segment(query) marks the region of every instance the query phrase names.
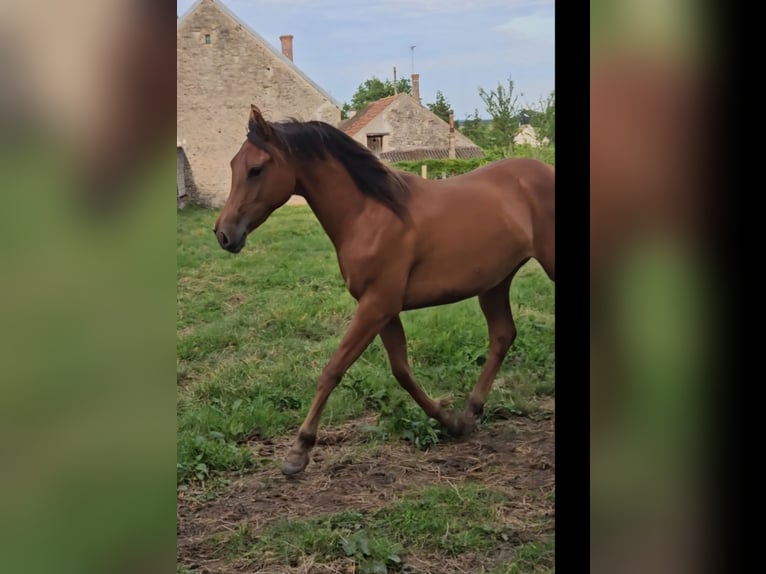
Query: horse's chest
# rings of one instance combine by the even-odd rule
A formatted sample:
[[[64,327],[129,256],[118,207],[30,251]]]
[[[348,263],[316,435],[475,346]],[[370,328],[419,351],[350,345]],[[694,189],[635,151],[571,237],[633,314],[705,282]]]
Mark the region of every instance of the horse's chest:
[[[359,232],[353,241],[339,246],[337,253],[341,274],[349,292],[357,301],[371,288],[386,290],[386,294],[392,298],[399,297],[405,288],[407,275],[413,261],[413,236],[398,226],[371,225]]]
[[[340,254],[338,258],[341,274],[348,291],[355,299],[359,299],[373,280],[377,274],[381,272],[380,265],[376,265],[376,257],[372,254],[363,255],[359,254]]]

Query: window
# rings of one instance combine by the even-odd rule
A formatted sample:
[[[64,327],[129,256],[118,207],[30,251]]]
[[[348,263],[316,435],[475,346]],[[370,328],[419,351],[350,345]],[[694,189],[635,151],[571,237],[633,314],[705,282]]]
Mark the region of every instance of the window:
[[[381,152],[383,145],[383,134],[375,134],[373,135],[367,135],[367,146],[371,151],[376,152]]]
[[[205,44],[209,44],[211,43],[211,39],[210,34],[205,34],[204,39],[205,37]]]

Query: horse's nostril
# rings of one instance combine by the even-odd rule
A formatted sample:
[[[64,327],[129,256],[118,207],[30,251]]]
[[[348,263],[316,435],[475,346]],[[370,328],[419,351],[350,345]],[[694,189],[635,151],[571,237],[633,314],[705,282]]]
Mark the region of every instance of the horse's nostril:
[[[225,247],[229,244],[229,240],[225,233],[224,232],[220,232],[218,236],[219,236],[219,240],[222,246]]]

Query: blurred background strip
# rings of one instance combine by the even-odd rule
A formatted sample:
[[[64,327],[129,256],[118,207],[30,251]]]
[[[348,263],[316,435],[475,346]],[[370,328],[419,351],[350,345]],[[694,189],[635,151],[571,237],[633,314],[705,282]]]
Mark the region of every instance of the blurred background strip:
[[[718,288],[712,255],[715,245],[711,216],[716,198],[709,193],[710,163],[704,160],[711,140],[711,98],[715,65],[706,42],[710,35],[706,5],[691,1],[591,0],[590,152],[591,274],[591,572],[639,572],[670,573],[697,572],[714,557],[710,537],[709,468],[714,418],[710,416],[715,353],[711,345],[717,319]]]
[[[175,205],[170,196],[176,183],[172,143],[175,102],[175,47],[172,34],[173,17],[166,2],[125,0],[19,1],[0,0],[0,178],[3,194],[3,224],[0,228],[0,429],[0,553],[3,572],[172,572],[175,542]]]

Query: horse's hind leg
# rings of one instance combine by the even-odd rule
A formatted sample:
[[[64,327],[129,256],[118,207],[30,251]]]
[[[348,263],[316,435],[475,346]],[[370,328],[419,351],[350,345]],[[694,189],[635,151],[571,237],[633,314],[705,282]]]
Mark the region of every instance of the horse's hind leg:
[[[551,233],[546,236],[543,240],[537,242],[535,246],[535,258],[539,263],[551,281],[555,281],[555,236]]]
[[[493,383],[494,379],[516,336],[516,330],[511,311],[510,300],[510,283],[516,271],[494,288],[479,296],[480,307],[487,321],[489,337],[489,352],[485,363],[476,384],[470,394],[464,411],[461,430],[462,434],[471,432],[475,427],[477,415],[481,414],[488,394]]]
[[[429,417],[436,419],[442,424],[449,428],[455,424],[454,415],[444,410],[439,402],[432,399],[418,386],[413,377],[407,356],[406,343],[406,338],[400,318],[396,314],[380,332],[380,336],[389,358],[392,373],[402,388],[406,390]]]

